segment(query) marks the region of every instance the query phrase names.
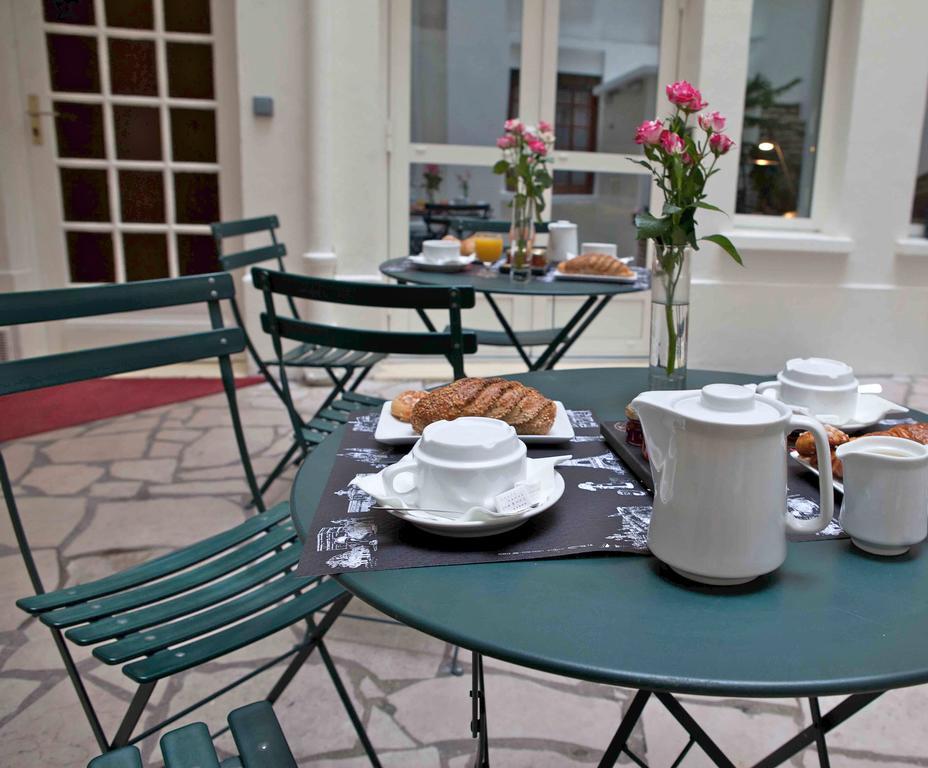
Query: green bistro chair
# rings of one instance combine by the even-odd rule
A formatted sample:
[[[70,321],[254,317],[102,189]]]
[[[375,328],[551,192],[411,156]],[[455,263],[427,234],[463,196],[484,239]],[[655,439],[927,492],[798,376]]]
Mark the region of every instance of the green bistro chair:
[[[451,228],[458,239],[464,239],[478,232],[492,232],[508,234],[512,226],[512,222],[508,220],[498,220],[484,219],[477,217],[457,217],[451,220]],[[548,234],[548,222],[535,222],[536,233],[543,234]]]
[[[288,274],[255,267],[252,271],[254,286],[264,292],[266,312],[262,314],[262,326],[271,336],[278,362],[285,401],[293,424],[295,439],[292,451],[300,450],[305,455],[332,430],[349,420],[352,411],[364,407],[357,403],[342,407],[325,408],[312,420],[304,422],[294,406],[287,377],[283,339],[312,344],[326,343],[371,352],[418,355],[443,355],[450,361],[455,380],[464,376],[464,355],[477,351],[476,335],[461,329],[461,310],[475,306],[474,290],[469,287],[425,287],[342,281]],[[367,307],[400,308],[422,310],[441,309],[449,311],[449,329],[442,332],[406,332],[357,329],[319,324],[277,314],[274,298],[275,294],[288,300],[299,299]]]
[[[160,741],[165,768],[296,768],[297,764],[269,702],[263,701],[240,707],[229,714],[228,723],[239,755],[220,762],[213,746],[211,734],[203,722],[193,723],[165,734]],[[126,746],[102,755],[90,761],[87,768],[143,768],[141,754],[135,746]]]
[[[253,473],[238,410],[230,356],[243,350],[246,342],[240,328],[223,327],[220,303],[235,296],[231,275],[217,274],[92,287],[0,295],[0,326],[46,322],[174,306],[203,304],[212,329],[179,336],[0,363],[0,395],[9,394],[171,364],[217,357],[244,473],[259,511],[244,522],[204,540],[95,581],[46,593],[34,560],[3,457],[0,452],[0,486],[35,595],[17,600],[18,606],[48,626],[101,750],[110,750],[137,742],[277,663],[290,661],[266,698],[276,700],[311,653],[317,649],[373,765],[380,765],[322,639],[351,597],[333,581],[298,578],[289,573],[299,560],[300,547],[286,502],[266,510]],[[286,652],[145,731],[133,733],[158,682],[219,658],[301,621],[306,626],[302,639]],[[93,655],[104,664],[117,665],[138,687],[112,739],[107,737],[73,659],[69,643],[93,647]],[[318,625],[312,615],[327,608]]]
[[[313,418],[341,398],[345,408],[370,406],[383,402],[355,392],[373,366],[387,355],[377,352],[365,352],[347,348],[338,348],[324,342],[319,344],[300,343],[284,355],[286,366],[297,368],[322,368],[332,381],[332,389],[317,411]],[[272,260],[280,271],[285,272],[283,258],[286,254],[286,246],[277,240],[276,231],[280,222],[276,215],[234,221],[213,223],[211,227],[220,265],[228,272]],[[234,319],[244,335],[246,350],[259,370],[283,402],[284,397],[280,384],[269,368],[268,362],[262,360],[247,332],[240,307],[234,296],[229,302]],[[224,253],[224,239],[268,232],[269,243],[260,247],[233,253]],[[261,485],[260,490],[263,494],[284,470],[296,451],[295,446],[271,472]],[[289,297],[287,304],[290,317],[300,319],[295,301]]]

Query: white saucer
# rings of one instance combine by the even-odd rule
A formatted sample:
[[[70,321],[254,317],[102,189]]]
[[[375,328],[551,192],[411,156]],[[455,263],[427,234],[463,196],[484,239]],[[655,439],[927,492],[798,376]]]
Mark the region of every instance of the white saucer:
[[[843,423],[837,422],[826,422],[846,432],[857,431],[874,425],[890,415],[896,415],[906,413],[910,409],[892,402],[876,394],[862,394],[858,396],[857,410],[852,420]],[[762,397],[778,400],[778,391],[775,387],[762,392]],[[808,409],[792,406],[799,412],[808,413]]]
[[[409,423],[402,422],[391,415],[391,404],[388,400],[383,406],[374,436],[376,441],[388,445],[400,445],[413,444],[421,437],[413,429]],[[538,444],[559,443],[571,440],[576,435],[562,402],[555,400],[556,412],[555,419],[550,431],[544,435],[517,435],[526,444]]]
[[[411,255],[407,258],[416,268],[424,271],[439,272],[457,272],[462,271],[478,260],[473,255],[452,257],[442,262],[434,262],[426,260],[422,255]]]
[[[565,482],[560,473],[555,470],[553,486],[548,496],[541,505],[518,516],[504,516],[495,519],[463,522],[420,517],[410,510],[396,509],[387,510],[389,514],[408,522],[424,531],[438,535],[459,538],[469,538],[496,535],[515,529],[533,517],[547,510],[557,502],[565,490]]]

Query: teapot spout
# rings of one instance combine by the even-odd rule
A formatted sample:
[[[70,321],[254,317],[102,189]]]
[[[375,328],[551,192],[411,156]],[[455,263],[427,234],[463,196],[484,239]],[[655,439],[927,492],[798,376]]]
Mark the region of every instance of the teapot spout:
[[[674,412],[673,403],[679,398],[681,393],[676,391],[648,391],[640,394],[632,401],[632,405],[638,413],[644,433],[649,455],[665,455],[670,444]]]

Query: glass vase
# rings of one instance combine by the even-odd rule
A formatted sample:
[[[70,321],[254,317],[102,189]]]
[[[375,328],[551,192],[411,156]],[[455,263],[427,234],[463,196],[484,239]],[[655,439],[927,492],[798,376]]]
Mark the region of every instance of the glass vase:
[[[510,231],[510,249],[509,254],[510,276],[511,282],[528,282],[532,276],[532,254],[535,236],[535,202],[524,190],[524,183],[520,180],[517,184],[517,189],[512,206],[512,223]]]
[[[686,246],[666,246],[655,243],[655,256],[652,268],[651,290],[652,294],[650,342],[649,381],[651,389],[684,389],[686,385],[687,353],[690,288],[690,263],[692,256],[692,249]]]

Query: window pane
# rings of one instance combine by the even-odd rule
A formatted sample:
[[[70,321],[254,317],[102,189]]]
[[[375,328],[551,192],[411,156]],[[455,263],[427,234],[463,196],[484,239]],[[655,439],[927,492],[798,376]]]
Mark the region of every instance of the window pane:
[[[181,223],[211,223],[219,220],[219,201],[218,178],[217,174],[201,173],[176,173],[174,177],[176,210],[176,222]]]
[[[152,41],[117,39],[110,38],[108,42],[110,59],[111,89],[114,94],[158,96],[155,51],[155,46]]]
[[[913,223],[928,224],[928,105],[926,105],[926,116],[923,126],[921,137],[921,144],[917,172],[916,185],[913,203],[912,216]]]
[[[43,0],[44,21],[51,23],[65,23],[85,25],[93,25],[95,20],[94,13],[94,0]]]
[[[65,221],[81,221],[104,222],[110,221],[109,201],[106,170],[86,169],[60,168],[60,175],[64,217]]]
[[[127,281],[155,279],[169,277],[167,238],[166,234],[156,233],[123,233],[123,247]]]
[[[570,171],[570,183],[592,176],[590,192],[582,197],[554,192],[551,210],[542,215],[545,220],[568,220],[578,225],[578,244],[585,242],[616,243],[619,257],[635,256],[638,263],[644,264],[643,244],[638,244],[633,219],[635,214],[648,205],[651,182],[648,176],[631,174],[589,173]]]
[[[122,221],[131,222],[163,223],[165,219],[165,209],[163,183],[163,176],[161,172],[137,171],[126,171],[120,170],[119,175],[120,200]]]
[[[413,164],[410,168],[410,215],[409,220],[411,253],[421,253],[421,242],[432,237],[440,237],[448,232],[449,217],[501,219],[509,220],[510,214],[507,204],[512,195],[505,190],[505,183],[502,176],[493,174],[491,168],[480,166],[437,166],[438,174],[441,178],[440,186],[432,196],[433,203],[439,207],[427,211],[426,206],[430,199],[425,184],[426,164]],[[457,207],[451,208],[441,208],[444,205]]]
[[[210,24],[210,17],[209,0],[164,0],[165,30],[173,32],[209,33],[211,29]]]
[[[46,34],[51,86],[53,91],[96,93],[100,93],[100,85],[96,38],[76,35]]]
[[[809,0],[785,3],[780,0],[753,0],[751,38],[736,212],[743,213],[805,217],[810,216],[816,145],[818,134],[831,0]]]
[[[52,108],[55,113],[55,125],[59,157],[74,158],[105,158],[105,151],[103,133],[103,120],[102,109],[100,105],[55,101]]]
[[[153,15],[152,0],[106,0],[105,7],[107,26],[141,29],[153,29]]]
[[[173,160],[188,162],[217,162],[215,113],[213,110],[203,110],[179,108],[172,108],[170,112]]]
[[[561,0],[559,16],[557,94],[555,122],[556,146],[557,150],[640,154],[640,148],[634,144],[635,128],[642,120],[654,118],[656,108],[657,74],[660,49],[661,3],[648,0],[627,0],[623,2],[604,2],[600,0]],[[555,191],[566,194],[583,193],[594,183],[591,175],[571,173],[570,178],[561,173],[557,178]]]
[[[504,119],[517,115],[517,100],[511,104],[510,72],[519,68],[521,47],[522,0],[448,0],[442,3],[431,0],[414,0],[412,8],[411,141],[418,142],[481,145],[493,144],[500,134]]]
[[[177,246],[180,275],[200,274],[220,271],[221,269],[217,259],[214,242],[209,235],[193,235],[177,234]]]
[[[128,160],[162,160],[159,111],[158,107],[144,107],[113,105],[117,158]]]
[[[102,282],[107,283],[115,281],[115,272],[112,237],[111,233],[81,232],[66,232],[66,240],[71,281],[76,283],[91,282]]]
[[[167,56],[169,95],[172,97],[202,99],[212,99],[214,95],[211,45],[207,44],[167,42]]]

